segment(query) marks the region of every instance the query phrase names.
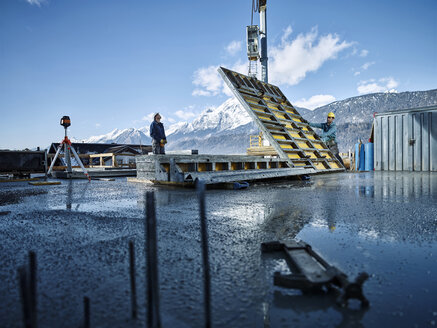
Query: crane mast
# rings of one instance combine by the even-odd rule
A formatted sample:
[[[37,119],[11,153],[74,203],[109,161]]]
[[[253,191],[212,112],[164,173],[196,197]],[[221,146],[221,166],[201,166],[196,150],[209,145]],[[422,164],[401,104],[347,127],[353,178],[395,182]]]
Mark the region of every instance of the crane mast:
[[[250,76],[257,77],[258,71],[258,59],[261,64],[261,80],[266,83],[268,83],[268,68],[267,45],[267,31],[266,8],[266,4],[267,0],[252,0],[251,25],[247,26],[247,52],[249,63],[248,75]],[[260,12],[260,26],[256,25],[253,25],[253,12]]]
[[[261,54],[260,58],[261,68],[261,80],[266,83],[268,83],[268,68],[267,45],[267,31],[266,8],[266,4],[267,0],[259,0],[260,23],[260,27],[259,32],[260,36]]]

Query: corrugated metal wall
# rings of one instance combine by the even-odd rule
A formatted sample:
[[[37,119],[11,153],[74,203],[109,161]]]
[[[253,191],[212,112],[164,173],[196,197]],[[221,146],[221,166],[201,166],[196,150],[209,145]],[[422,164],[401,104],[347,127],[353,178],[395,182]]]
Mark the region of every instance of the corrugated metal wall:
[[[375,170],[394,171],[437,171],[437,106],[423,108],[399,111],[376,114],[374,120],[374,158]]]

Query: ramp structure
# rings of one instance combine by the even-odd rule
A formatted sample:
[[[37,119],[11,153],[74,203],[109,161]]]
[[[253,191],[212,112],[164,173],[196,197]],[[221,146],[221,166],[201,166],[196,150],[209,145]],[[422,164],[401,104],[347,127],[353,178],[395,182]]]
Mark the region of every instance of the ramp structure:
[[[291,168],[295,168],[300,167],[308,169],[313,169],[318,172],[323,171],[343,171],[344,167],[335,157],[326,145],[296,110],[277,86],[262,82],[255,78],[251,77],[220,67],[218,71],[239,101],[259,127],[265,137],[275,149],[279,157],[286,160]]]

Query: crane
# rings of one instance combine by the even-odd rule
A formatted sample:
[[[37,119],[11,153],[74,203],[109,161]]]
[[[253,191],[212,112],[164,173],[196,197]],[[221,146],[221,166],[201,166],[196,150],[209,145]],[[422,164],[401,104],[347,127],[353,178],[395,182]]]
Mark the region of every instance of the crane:
[[[251,21],[251,25],[247,26],[247,53],[249,61],[249,71],[248,75],[256,77],[257,73],[257,64],[259,60],[261,64],[261,80],[266,83],[268,83],[268,73],[267,40],[267,22],[266,18],[267,0],[252,0]],[[256,25],[253,25],[253,12],[260,12],[260,26]]]

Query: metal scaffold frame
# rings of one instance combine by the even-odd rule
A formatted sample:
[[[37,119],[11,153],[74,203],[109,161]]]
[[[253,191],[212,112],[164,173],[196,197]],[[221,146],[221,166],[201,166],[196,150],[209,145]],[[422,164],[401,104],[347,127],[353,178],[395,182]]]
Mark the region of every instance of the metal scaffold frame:
[[[343,171],[344,167],[335,157],[326,145],[296,110],[277,86],[262,82],[253,77],[251,77],[220,67],[218,70],[220,74],[242,105],[259,127],[265,137],[275,149],[279,157],[286,159],[291,168],[302,167],[307,168],[311,168],[318,172],[325,171]]]

